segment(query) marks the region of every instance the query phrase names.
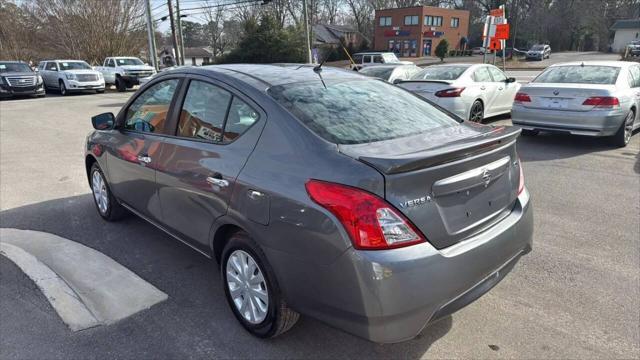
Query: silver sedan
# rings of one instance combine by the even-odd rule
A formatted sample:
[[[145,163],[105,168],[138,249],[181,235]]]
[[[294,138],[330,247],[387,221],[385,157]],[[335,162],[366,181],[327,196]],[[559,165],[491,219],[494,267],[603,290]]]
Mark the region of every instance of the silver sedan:
[[[631,62],[611,61],[589,62],[584,61],[552,65],[530,83],[522,87],[515,98],[512,114],[512,123],[523,128],[524,135],[535,135],[541,130],[569,133],[577,135],[598,136],[609,136],[616,145],[623,147],[628,144],[634,130],[640,127],[638,119],[640,112],[640,64]]]

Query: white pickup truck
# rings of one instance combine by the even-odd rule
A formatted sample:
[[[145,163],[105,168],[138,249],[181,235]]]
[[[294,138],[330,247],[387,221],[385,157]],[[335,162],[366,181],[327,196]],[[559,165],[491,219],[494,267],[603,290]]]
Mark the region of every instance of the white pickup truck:
[[[139,58],[133,57],[107,57],[104,61],[103,66],[99,66],[94,69],[101,72],[104,78],[106,84],[115,84],[118,91],[123,92],[127,89],[139,84],[139,79],[142,78],[148,77],[156,73],[154,68],[144,63]]]

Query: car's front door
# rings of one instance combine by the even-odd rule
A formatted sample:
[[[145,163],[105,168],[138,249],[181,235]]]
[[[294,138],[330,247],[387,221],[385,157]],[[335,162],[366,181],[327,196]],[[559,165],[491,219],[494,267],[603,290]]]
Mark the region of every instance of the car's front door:
[[[629,75],[629,87],[630,85],[633,100],[636,106],[634,109],[640,109],[640,65],[632,65],[629,70],[630,74]],[[633,125],[636,127],[640,126],[640,111],[636,110],[636,123]]]
[[[161,157],[158,164],[157,183],[164,225],[175,234],[201,248],[207,248],[209,241],[209,232],[215,220],[225,214],[233,191],[236,179],[259,138],[262,126],[252,126],[257,123],[264,123],[265,114],[245,96],[222,84],[206,78],[193,77],[182,91],[184,99],[178,102],[182,104],[176,117],[175,136],[168,137],[162,145]]]
[[[43,81],[45,82],[45,86],[50,87],[58,87],[58,68],[56,62],[54,62],[50,61],[46,63],[44,73],[42,77],[43,77]]]
[[[475,83],[473,88],[478,88],[479,93],[484,104],[484,111],[485,117],[490,114],[494,112],[493,108],[494,106],[495,100],[497,93],[497,87],[492,78],[487,66],[480,66],[475,70],[473,74],[473,78]]]
[[[109,182],[116,197],[142,215],[152,220],[159,220],[161,216],[155,178],[160,156],[161,144],[166,134],[167,124],[172,103],[180,82],[178,78],[174,78],[161,81],[151,86],[137,96],[135,100],[120,114],[118,121],[118,129],[109,141],[113,144],[107,161]]]

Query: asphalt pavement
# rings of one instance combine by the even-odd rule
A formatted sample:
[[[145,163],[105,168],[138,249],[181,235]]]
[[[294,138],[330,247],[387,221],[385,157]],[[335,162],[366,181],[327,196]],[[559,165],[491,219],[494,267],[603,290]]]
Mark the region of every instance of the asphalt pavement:
[[[71,333],[36,287],[13,263],[0,255],[0,359],[185,358],[407,358],[640,358],[640,134],[636,134],[626,149],[613,148],[606,140],[546,134],[518,139],[518,147],[535,212],[534,250],[522,259],[505,280],[473,304],[425,329],[417,339],[397,344],[383,345],[367,342],[304,316],[290,332],[276,339],[262,340],[251,337],[235,320],[225,301],[217,265],[133,215],[117,223],[107,223],[98,216],[89,192],[82,155],[82,144],[91,127],[89,117],[100,112],[117,111],[131,94],[108,93],[103,94],[0,101],[0,227],[44,231],[84,244],[110,257],[168,295],[168,300],[114,324]],[[492,125],[511,124],[508,116],[489,120]]]

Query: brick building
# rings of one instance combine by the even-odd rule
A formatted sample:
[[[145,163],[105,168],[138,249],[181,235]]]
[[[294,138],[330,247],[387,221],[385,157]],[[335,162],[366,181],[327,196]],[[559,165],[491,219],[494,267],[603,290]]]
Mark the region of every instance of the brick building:
[[[442,39],[447,39],[451,49],[457,48],[461,38],[468,38],[469,20],[469,11],[426,6],[376,10],[375,16],[374,49],[381,51],[394,51],[398,56],[407,57],[433,56],[436,47]]]

